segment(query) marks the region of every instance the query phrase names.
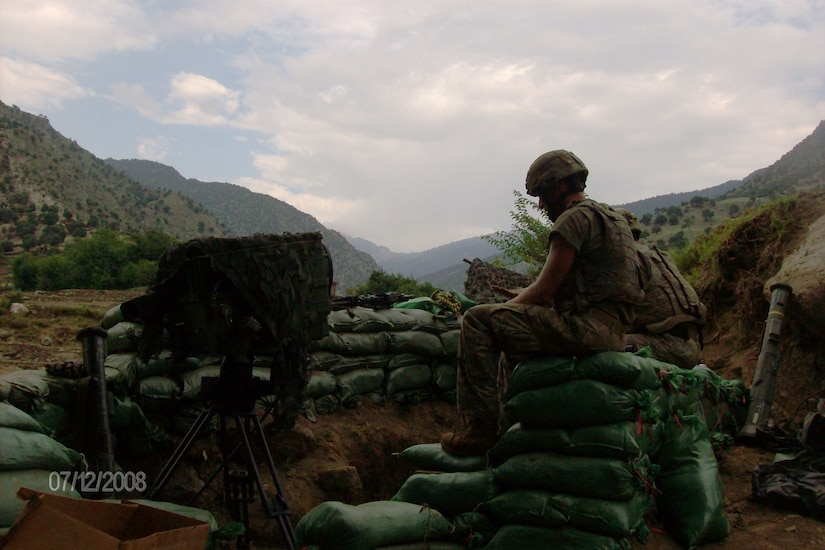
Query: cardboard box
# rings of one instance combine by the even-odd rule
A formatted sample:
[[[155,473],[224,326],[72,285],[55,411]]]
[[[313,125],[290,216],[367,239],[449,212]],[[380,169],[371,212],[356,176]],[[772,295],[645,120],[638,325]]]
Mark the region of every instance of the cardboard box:
[[[131,502],[112,502],[74,498],[31,490],[24,487],[18,491],[18,496],[28,503],[9,531],[4,544],[0,542],[2,550],[34,550],[44,549],[67,550],[73,548],[136,550],[153,549],[202,550],[206,547],[211,525],[202,521],[156,508]]]

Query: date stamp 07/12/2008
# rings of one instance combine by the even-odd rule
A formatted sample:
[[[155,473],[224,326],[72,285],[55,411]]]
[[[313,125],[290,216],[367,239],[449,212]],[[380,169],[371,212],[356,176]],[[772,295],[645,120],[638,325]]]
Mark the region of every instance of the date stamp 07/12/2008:
[[[65,491],[74,489],[82,493],[117,493],[144,492],[148,487],[146,473],[141,471],[134,472],[130,471],[52,471],[48,479],[50,491]]]

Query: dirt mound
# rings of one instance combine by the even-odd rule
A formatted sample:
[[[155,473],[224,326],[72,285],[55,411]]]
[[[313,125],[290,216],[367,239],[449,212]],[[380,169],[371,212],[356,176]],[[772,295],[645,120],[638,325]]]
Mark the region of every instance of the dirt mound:
[[[804,242],[810,227],[825,214],[825,192],[801,194],[797,199],[783,201],[763,211],[728,234],[714,254],[712,260],[703,266],[696,287],[709,310],[708,326],[705,331],[705,348],[702,360],[724,377],[740,379],[751,385],[761,347],[764,325],[769,309],[769,292],[765,289],[786,260]],[[781,357],[776,400],[771,411],[778,426],[791,433],[800,428],[811,399],[825,394],[825,343],[810,331],[803,319],[793,316],[799,305],[789,308],[780,339]],[[820,265],[825,265],[825,258],[820,258]]]

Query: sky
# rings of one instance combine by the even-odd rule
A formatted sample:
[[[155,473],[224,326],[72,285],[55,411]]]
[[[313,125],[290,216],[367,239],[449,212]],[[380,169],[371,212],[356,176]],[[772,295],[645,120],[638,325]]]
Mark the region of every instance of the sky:
[[[523,193],[526,170],[535,158],[548,150],[567,149],[579,156],[590,170],[586,192],[593,199],[615,205],[670,193],[699,190],[743,177],[771,164],[809,135],[825,117],[825,2],[819,0],[259,0],[1,0],[0,5],[0,101],[49,118],[53,128],[99,158],[154,160],[173,167],[186,178],[232,183],[281,199],[345,235],[364,238],[397,252],[417,252],[462,239],[511,229],[516,190]]]

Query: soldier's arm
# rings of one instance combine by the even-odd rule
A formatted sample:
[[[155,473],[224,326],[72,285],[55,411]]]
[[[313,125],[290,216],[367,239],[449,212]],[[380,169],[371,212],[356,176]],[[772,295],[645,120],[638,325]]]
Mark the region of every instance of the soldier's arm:
[[[564,279],[571,269],[577,252],[575,248],[559,236],[553,236],[551,243],[550,250],[546,261],[538,278],[530,285],[507,303],[514,303],[548,305],[552,305],[554,298]]]

